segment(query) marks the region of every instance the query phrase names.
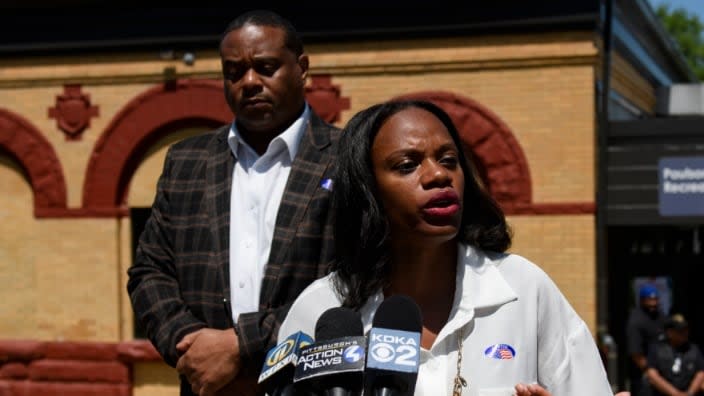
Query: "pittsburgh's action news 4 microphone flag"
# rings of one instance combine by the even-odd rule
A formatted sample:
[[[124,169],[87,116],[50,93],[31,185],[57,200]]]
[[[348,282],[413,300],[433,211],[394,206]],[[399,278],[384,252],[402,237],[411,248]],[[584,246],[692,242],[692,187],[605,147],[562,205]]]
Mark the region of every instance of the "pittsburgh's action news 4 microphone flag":
[[[365,350],[366,340],[363,334],[363,327],[360,314],[347,308],[337,307],[323,312],[316,323],[315,336],[315,342],[301,350],[294,376],[294,382],[297,390],[306,391],[313,395],[320,396],[360,396],[363,388],[363,376],[365,364]]]
[[[273,396],[288,396],[296,394],[292,383],[296,364],[302,348],[313,343],[313,338],[306,334],[299,331],[289,336],[282,342],[273,348],[267,353],[258,381],[264,388],[268,395]]]
[[[414,394],[420,361],[420,341],[422,329],[422,320],[419,307],[410,297],[403,295],[393,295],[382,302],[375,313],[371,329],[368,335],[368,340],[364,395],[379,396],[410,396]]]

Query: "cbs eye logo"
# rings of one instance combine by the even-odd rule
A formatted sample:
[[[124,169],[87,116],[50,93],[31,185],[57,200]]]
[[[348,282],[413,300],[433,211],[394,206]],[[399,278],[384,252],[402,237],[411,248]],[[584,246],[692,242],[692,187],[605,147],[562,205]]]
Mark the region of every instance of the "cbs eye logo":
[[[395,358],[395,352],[391,345],[386,343],[378,343],[373,346],[370,352],[373,358],[378,361],[384,363],[389,362]]]
[[[371,347],[370,354],[373,358],[373,359],[381,363],[387,363],[392,362],[396,364],[408,366],[415,366],[416,348],[410,345],[399,345],[395,347],[391,344],[381,342],[383,343],[377,343]]]

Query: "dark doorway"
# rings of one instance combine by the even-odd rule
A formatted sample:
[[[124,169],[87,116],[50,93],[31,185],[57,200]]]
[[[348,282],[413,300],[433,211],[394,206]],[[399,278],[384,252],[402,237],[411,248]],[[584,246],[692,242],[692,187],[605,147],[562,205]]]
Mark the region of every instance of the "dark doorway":
[[[666,283],[672,292],[665,300],[665,308],[669,308],[667,313],[678,312],[683,313],[690,322],[690,339],[701,346],[704,342],[704,311],[701,304],[704,287],[704,260],[702,231],[704,227],[689,225],[685,226],[663,225],[661,226],[611,226],[608,230],[609,328],[619,348],[619,385],[623,387],[628,371],[628,358],[626,350],[625,327],[629,311],[636,304],[634,281],[645,278],[653,279],[661,284]]]

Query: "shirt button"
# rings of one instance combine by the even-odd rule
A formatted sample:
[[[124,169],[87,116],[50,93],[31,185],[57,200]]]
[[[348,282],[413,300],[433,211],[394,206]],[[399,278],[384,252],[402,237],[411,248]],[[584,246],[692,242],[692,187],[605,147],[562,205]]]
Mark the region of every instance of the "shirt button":
[[[245,284],[245,282],[244,281],[240,281],[238,285],[240,288],[244,288]]]

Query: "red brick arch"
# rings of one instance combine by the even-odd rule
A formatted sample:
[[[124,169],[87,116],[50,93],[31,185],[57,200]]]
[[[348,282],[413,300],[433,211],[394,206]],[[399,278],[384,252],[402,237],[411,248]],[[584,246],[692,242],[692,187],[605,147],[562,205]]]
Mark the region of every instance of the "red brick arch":
[[[147,147],[166,129],[172,129],[198,122],[208,125],[221,125],[230,122],[233,116],[224,99],[222,82],[213,80],[179,80],[173,84],[165,84],[154,87],[137,96],[124,106],[111,121],[95,145],[88,166],[83,191],[83,208],[95,214],[112,215],[121,215],[126,211],[125,202],[128,184]]]
[[[394,99],[417,99],[430,101],[441,107],[450,115],[458,130],[463,141],[466,145],[465,149],[471,152],[482,178],[492,194],[510,214],[512,207],[523,206],[531,203],[531,179],[528,164],[522,149],[509,127],[494,113],[484,106],[471,99],[447,92],[419,92],[397,97]]]
[[[67,191],[62,166],[53,148],[40,131],[24,118],[12,112],[0,108],[0,149],[8,153],[17,160],[27,173],[32,187],[34,198],[34,211],[36,217],[50,216],[53,211],[67,209]]]

